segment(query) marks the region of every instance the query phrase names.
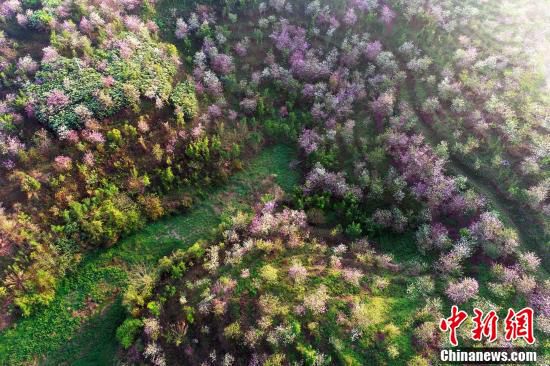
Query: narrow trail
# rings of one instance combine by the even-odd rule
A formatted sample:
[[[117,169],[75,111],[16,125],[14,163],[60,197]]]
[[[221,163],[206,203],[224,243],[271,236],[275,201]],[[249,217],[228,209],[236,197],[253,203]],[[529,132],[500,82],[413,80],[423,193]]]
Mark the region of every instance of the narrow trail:
[[[548,246],[548,236],[545,232],[544,225],[538,214],[531,209],[520,204],[509,198],[496,183],[492,181],[487,177],[481,174],[462,161],[458,156],[450,153],[448,167],[453,174],[466,177],[475,190],[487,198],[492,206],[499,212],[501,218],[506,225],[515,229],[519,236],[521,243],[525,245],[526,249],[536,252],[538,256],[542,259],[543,266],[546,271],[550,271],[550,252]],[[425,119],[419,108],[419,104],[415,90],[414,80],[413,76],[409,74],[406,81],[407,93],[420,123],[417,126],[428,141],[434,146],[444,140]]]
[[[21,319],[12,327],[0,333],[0,365],[38,364],[45,365],[112,365],[118,349],[115,333],[117,328],[126,317],[126,312],[121,302],[121,297],[128,280],[128,274],[140,266],[153,266],[159,259],[177,249],[185,249],[200,239],[209,239],[220,222],[220,213],[232,208],[246,208],[262,188],[262,182],[269,177],[285,191],[289,191],[299,180],[299,173],[289,168],[289,164],[295,157],[293,149],[282,144],[266,149],[247,164],[246,169],[232,176],[226,186],[210,189],[207,197],[195,205],[188,213],[169,217],[149,224],[142,230],[122,240],[111,248],[99,250],[85,257],[77,269],[62,280],[52,303],[28,318]]]

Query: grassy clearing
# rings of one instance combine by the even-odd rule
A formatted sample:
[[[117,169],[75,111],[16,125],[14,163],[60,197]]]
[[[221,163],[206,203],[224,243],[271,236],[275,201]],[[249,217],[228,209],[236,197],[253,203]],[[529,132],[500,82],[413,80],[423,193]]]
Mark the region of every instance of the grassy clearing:
[[[76,271],[65,278],[58,289],[55,300],[47,307],[29,318],[23,319],[14,326],[0,334],[0,364],[19,364],[33,359],[47,365],[113,365],[118,347],[114,334],[116,329],[126,316],[120,301],[120,295],[126,284],[128,271],[136,265],[152,265],[160,258],[178,248],[186,248],[199,239],[208,238],[219,223],[220,213],[229,209],[246,205],[264,178],[274,175],[276,183],[286,190],[290,190],[298,181],[298,173],[288,168],[289,163],[294,157],[292,148],[280,145],[265,150],[249,164],[246,170],[234,175],[225,187],[214,189],[187,214],[169,217],[149,225],[140,232],[126,238],[110,249],[93,253],[86,257]]]

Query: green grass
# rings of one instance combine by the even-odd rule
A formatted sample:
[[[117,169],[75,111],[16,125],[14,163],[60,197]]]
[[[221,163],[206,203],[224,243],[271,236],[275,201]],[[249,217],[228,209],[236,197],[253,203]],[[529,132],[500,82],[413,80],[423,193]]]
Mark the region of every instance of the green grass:
[[[78,365],[82,366],[87,365],[115,365],[115,356],[119,346],[118,342],[115,337],[116,329],[124,320],[127,316],[126,311],[121,302],[120,298],[116,298],[114,303],[106,305],[101,313],[91,318],[74,337],[64,344],[63,347],[49,354],[47,359],[43,361],[43,365]]]
[[[170,254],[175,248],[185,248],[202,238],[208,239],[220,222],[220,213],[228,209],[247,205],[263,179],[275,174],[275,182],[288,192],[298,182],[299,174],[289,168],[289,163],[294,157],[293,148],[279,145],[265,150],[250,163],[245,170],[234,175],[226,186],[210,190],[208,197],[197,203],[188,214],[169,217],[150,224],[143,230],[122,240],[112,248],[95,252],[85,257],[75,272],[68,275],[62,282],[52,303],[32,316],[21,320],[13,327],[0,333],[0,365],[13,365],[35,360],[47,365],[114,365],[118,346],[114,336],[116,329],[127,315],[120,301],[120,295],[126,285],[128,271],[135,265],[152,265],[163,256]],[[98,304],[95,309],[86,312],[87,304]]]
[[[409,232],[400,234],[389,232],[385,232],[372,236],[371,238],[376,248],[379,252],[393,255],[394,259],[398,263],[415,260],[426,261],[433,261],[434,259],[433,255],[423,255],[419,252],[413,232]]]

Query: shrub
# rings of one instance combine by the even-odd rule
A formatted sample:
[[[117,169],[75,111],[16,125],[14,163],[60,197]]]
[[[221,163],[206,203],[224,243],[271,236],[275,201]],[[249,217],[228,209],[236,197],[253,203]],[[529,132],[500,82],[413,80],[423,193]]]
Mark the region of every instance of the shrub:
[[[118,189],[113,184],[97,190],[96,196],[82,200],[81,202],[71,202],[68,209],[63,212],[63,215],[66,225],[76,224],[79,228],[78,232],[72,233],[73,238],[83,244],[95,246],[98,245],[111,245],[115,243],[121,235],[130,233],[138,229],[143,226],[144,222],[142,215],[137,204],[130,199],[127,195],[120,193]]]
[[[140,330],[143,326],[141,319],[137,319],[129,318],[124,321],[116,330],[116,338],[125,349],[128,349],[133,343]]]
[[[238,322],[235,322],[225,327],[224,332],[224,336],[230,339],[238,339],[241,335],[241,330],[240,326]]]
[[[360,224],[355,222],[352,222],[346,227],[345,232],[348,236],[354,239],[358,238],[360,237],[362,233],[362,229]]]
[[[156,195],[147,195],[140,197],[139,202],[142,206],[145,213],[149,219],[154,220],[158,219],[164,215],[164,210],[161,199]]]
[[[147,304],[147,309],[155,316],[160,316],[161,308],[160,302],[152,301]]]
[[[278,269],[268,264],[266,265],[265,265],[261,268],[260,273],[261,278],[268,282],[269,282],[273,283],[277,281],[278,277]]]
[[[413,357],[407,362],[407,366],[429,366],[430,364],[426,359],[419,355],[417,355]]]
[[[22,192],[26,193],[28,199],[35,198],[37,197],[39,192],[41,188],[41,184],[38,180],[31,176],[23,172],[17,172],[11,177],[19,183],[20,188]]]
[[[176,113],[182,113],[185,119],[189,120],[193,118],[196,114],[198,110],[198,102],[196,97],[194,85],[190,81],[185,81],[178,84],[173,90],[170,96],[170,100],[172,104],[176,109]]]
[[[108,141],[112,143],[114,145],[120,145],[122,142],[122,135],[120,130],[115,128],[114,128],[107,132],[106,136]]]
[[[435,283],[430,276],[421,276],[413,279],[407,287],[407,294],[415,297],[418,296],[426,297],[435,291]]]
[[[28,25],[33,28],[39,30],[44,30],[48,28],[53,20],[54,19],[51,13],[45,10],[42,9],[34,11],[29,17],[28,20]]]
[[[129,285],[123,296],[123,303],[128,309],[130,313],[135,314],[139,311],[139,307],[144,306],[145,302],[152,294],[155,281],[155,277],[148,269],[143,266],[137,266],[129,275]]]

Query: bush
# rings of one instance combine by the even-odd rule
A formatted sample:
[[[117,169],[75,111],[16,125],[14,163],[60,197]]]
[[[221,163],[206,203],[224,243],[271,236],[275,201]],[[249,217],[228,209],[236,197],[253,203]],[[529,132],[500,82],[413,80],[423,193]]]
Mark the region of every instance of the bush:
[[[261,278],[268,282],[269,282],[273,283],[277,281],[278,277],[278,269],[268,264],[261,268],[260,273]]]
[[[27,8],[36,8],[40,6],[41,2],[40,0],[23,0],[22,2],[26,9]]]
[[[152,301],[147,304],[147,309],[155,316],[160,316],[161,306],[158,302],[154,301]]]
[[[43,30],[47,29],[53,20],[53,18],[52,14],[45,10],[41,9],[40,10],[34,11],[30,17],[29,16],[28,22],[30,27],[39,30]]]
[[[78,232],[73,233],[75,240],[83,244],[90,245],[110,245],[115,243],[122,234],[128,234],[142,227],[144,222],[141,212],[137,204],[130,199],[127,195],[119,193],[119,190],[113,185],[109,185],[104,188],[97,190],[96,196],[91,198],[87,198],[80,202],[73,202],[69,204],[69,208],[64,211],[63,215],[65,222],[65,227],[75,223],[79,228]]]
[[[426,359],[421,356],[417,355],[412,358],[407,362],[407,366],[429,366],[429,363]]]
[[[122,142],[122,135],[120,130],[115,128],[114,128],[109,131],[108,131],[106,135],[108,141],[115,145],[120,145]]]
[[[356,238],[360,237],[362,233],[362,229],[360,224],[355,222],[353,222],[347,226],[345,230],[345,233],[350,237],[355,239]]]
[[[12,177],[12,179],[18,182],[20,187],[21,191],[27,194],[28,199],[32,198],[36,198],[41,188],[41,183],[37,180],[31,176],[23,172],[16,172]]]
[[[193,84],[187,81],[185,81],[178,84],[173,90],[170,96],[170,100],[173,105],[176,109],[176,114],[182,113],[185,119],[189,120],[193,118],[196,114],[198,110],[198,102],[195,93],[195,89]]]
[[[133,343],[136,337],[140,330],[143,326],[143,322],[139,319],[135,319],[129,318],[124,321],[116,330],[116,337],[117,339],[125,349],[128,349]]]
[[[224,330],[224,336],[231,339],[238,339],[241,335],[241,330],[240,326],[238,322],[234,322],[227,326]]]
[[[148,195],[140,197],[139,202],[142,206],[145,213],[149,219],[154,220],[158,219],[164,215],[164,209],[162,205],[162,201],[160,199],[157,195]]]

